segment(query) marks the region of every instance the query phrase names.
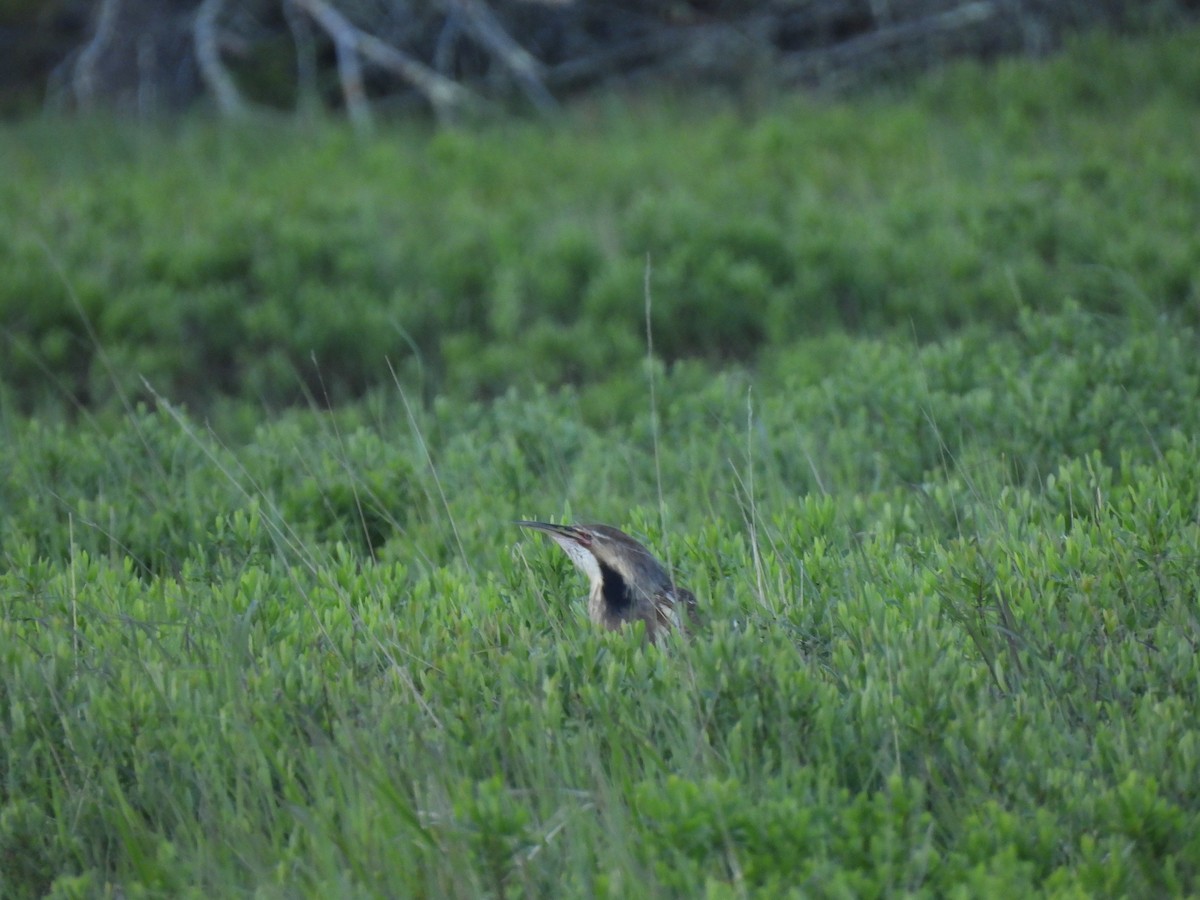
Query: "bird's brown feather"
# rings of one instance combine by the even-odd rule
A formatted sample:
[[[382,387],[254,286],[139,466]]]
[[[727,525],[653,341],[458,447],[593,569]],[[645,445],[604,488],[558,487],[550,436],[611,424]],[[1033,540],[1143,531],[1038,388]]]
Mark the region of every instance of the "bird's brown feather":
[[[677,630],[687,633],[695,620],[696,600],[692,592],[675,584],[661,562],[643,545],[619,529],[605,525],[559,525],[521,520],[518,525],[541,531],[555,539],[572,558],[578,568],[590,577],[589,615],[596,624],[611,630],[619,628],[627,622],[640,620],[645,623],[647,638],[653,642],[662,635]]]

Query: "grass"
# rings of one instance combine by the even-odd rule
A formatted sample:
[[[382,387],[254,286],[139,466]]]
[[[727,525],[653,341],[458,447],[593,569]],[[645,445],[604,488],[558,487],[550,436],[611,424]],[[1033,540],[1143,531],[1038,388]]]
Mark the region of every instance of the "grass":
[[[789,124],[792,100],[749,117],[625,124],[605,110],[581,136],[534,126],[420,137],[417,144],[351,146],[336,132],[268,149],[195,123],[173,136],[100,134],[108,174],[82,168],[71,152],[24,157],[26,180],[3,188],[44,230],[19,232],[3,320],[8,344],[0,437],[0,896],[573,896],[1186,895],[1197,891],[1200,642],[1200,376],[1189,219],[1198,172],[1165,111],[1195,107],[1171,74],[1192,64],[1179,37],[1137,44],[1085,43],[1058,62],[950,72],[899,96],[812,107],[811,133]],[[586,589],[561,553],[507,524],[528,517],[578,517],[620,525],[669,558],[707,617],[697,638],[658,649],[590,627],[579,599]],[[821,319],[834,279],[853,276],[862,315]],[[301,293],[346,286],[345,314],[283,301],[285,284]],[[654,355],[645,360],[643,284],[645,250],[653,250]],[[768,283],[744,347],[732,297],[751,296]],[[678,163],[680,127],[721,167]],[[160,232],[166,197],[195,213],[177,232]],[[388,330],[425,295],[429,328]],[[492,382],[489,346],[528,365]],[[691,334],[672,347],[661,315],[684,313]],[[1096,253],[1119,289],[1085,290]],[[296,349],[324,340],[329,354],[297,373]],[[1161,84],[1132,129],[1121,105]],[[20,307],[16,285],[63,305]],[[38,277],[38,253],[61,264],[63,278]],[[828,229],[788,230],[825,209]],[[426,167],[388,175],[401,153]],[[137,140],[155,152],[124,159]]]
[[[1153,326],[1122,333],[1080,311],[1030,320],[1023,335],[996,339],[985,330],[927,347],[843,339],[844,364],[817,382],[779,372],[757,378],[747,427],[748,375],[719,374],[697,390],[687,369],[661,376],[662,479],[671,535],[661,533],[648,411],[604,430],[585,424],[574,392],[507,397],[486,406],[445,399],[410,425],[390,392],[336,412],[298,411],[263,424],[247,443],[233,448],[170,408],[84,426],[9,419],[4,529],[5,799],[2,836],[8,894],[101,893],[107,883],[158,893],[494,894],[816,893],[1183,892],[1194,886],[1198,547],[1194,333]],[[709,622],[697,640],[659,653],[621,635],[595,634],[574,598],[585,589],[560,555],[506,525],[516,515],[561,511],[564,496],[583,514],[624,525],[666,553],[700,597]]]

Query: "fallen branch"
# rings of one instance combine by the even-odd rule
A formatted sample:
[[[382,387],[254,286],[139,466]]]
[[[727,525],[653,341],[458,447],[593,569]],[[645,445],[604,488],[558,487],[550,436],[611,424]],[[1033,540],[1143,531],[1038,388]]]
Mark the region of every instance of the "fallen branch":
[[[624,77],[628,69],[656,61],[668,52],[675,51],[687,39],[675,30],[668,30],[662,32],[628,39],[622,43],[604,47],[591,53],[555,65],[548,70],[547,81],[561,88],[573,88],[607,78]]]
[[[543,113],[557,110],[558,104],[543,82],[544,66],[510,36],[492,10],[479,0],[442,0],[442,4],[449,12],[477,41],[488,49],[514,76],[529,100]]]
[[[77,105],[83,109],[91,108],[97,95],[97,69],[104,53],[114,38],[116,20],[121,0],[103,0],[99,11],[94,35],[78,56],[73,72],[72,85]]]
[[[246,113],[246,105],[234,81],[221,62],[218,37],[218,19],[225,0],[203,0],[196,13],[193,25],[193,42],[200,74],[209,90],[213,93],[219,110],[226,116],[241,117]]]
[[[282,10],[291,35],[296,55],[297,106],[302,112],[310,113],[319,106],[318,88],[318,71],[317,56],[313,31],[308,19],[298,8],[295,0],[282,0]]]
[[[361,132],[368,131],[372,126],[372,117],[363,79],[363,70],[358,54],[357,43],[340,34],[334,38],[338,70],[346,105],[347,114],[354,127]]]
[[[304,10],[329,34],[337,49],[339,70],[350,116],[369,117],[361,80],[360,54],[380,66],[396,73],[422,92],[440,117],[453,116],[460,108],[477,103],[473,94],[453,81],[442,76],[418,60],[357,27],[330,3],[325,0],[292,0],[298,7]]]
[[[607,4],[578,0],[255,0],[255,6],[280,5],[296,51],[296,107],[311,110],[318,105],[321,73],[337,78],[348,117],[360,128],[368,128],[375,105],[366,88],[418,98],[443,119],[516,88],[538,111],[556,110],[561,99],[595,84],[669,82],[676,85],[819,84],[836,89],[868,74],[924,65],[963,54],[990,55],[1017,50],[1044,52],[1066,31],[1091,23],[1118,22],[1120,10],[1140,6],[1132,0],[1113,0],[1105,4],[1024,3],[1008,0],[768,0],[718,5],[691,0]],[[275,53],[268,44],[285,29],[271,17],[232,14],[246,0],[92,0],[89,32],[51,74],[47,103],[69,101],[82,110],[100,104],[151,112],[160,107],[181,108],[206,92],[223,114],[236,116],[257,106],[241,89],[257,76],[234,76],[230,38],[241,38],[246,58]],[[368,65],[398,76],[367,85]],[[334,45],[336,62],[318,53],[316,34],[323,46]]]
[[[869,63],[877,60],[894,51],[987,21],[999,12],[995,3],[985,0],[975,0],[949,10],[872,31],[826,48],[802,51],[781,57],[779,75],[783,82],[794,82],[830,69],[850,68],[865,60]]]

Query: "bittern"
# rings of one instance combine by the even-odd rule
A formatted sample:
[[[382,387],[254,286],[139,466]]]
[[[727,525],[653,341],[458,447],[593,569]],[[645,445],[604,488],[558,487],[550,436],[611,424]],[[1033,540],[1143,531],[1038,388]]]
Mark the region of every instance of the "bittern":
[[[645,634],[652,643],[672,631],[687,631],[687,619],[695,615],[696,601],[692,592],[674,584],[665,567],[640,543],[618,529],[607,525],[559,525],[534,521],[517,521],[517,525],[545,533],[563,549],[579,571],[589,578],[588,612],[593,623],[613,631],[630,622],[641,621],[645,623]]]

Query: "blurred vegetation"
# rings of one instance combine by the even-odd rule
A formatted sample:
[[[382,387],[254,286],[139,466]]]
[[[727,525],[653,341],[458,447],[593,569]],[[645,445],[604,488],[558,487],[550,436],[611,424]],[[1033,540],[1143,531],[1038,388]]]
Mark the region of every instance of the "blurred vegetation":
[[[220,396],[252,397],[270,405],[352,398],[389,378],[386,361],[425,383],[425,396],[444,390],[494,397],[511,384],[585,382],[629,370],[644,353],[643,279],[647,256],[652,261],[655,346],[664,359],[751,360],[760,350],[831,329],[877,333],[899,328],[924,342],[972,322],[1010,328],[1021,308],[1054,309],[1069,297],[1092,312],[1176,313],[1194,323],[1200,306],[1199,56],[1194,30],[1157,41],[1086,40],[1050,62],[955,65],[899,97],[883,94],[847,105],[788,99],[754,113],[600,103],[573,111],[569,125],[504,124],[468,131],[425,132],[411,125],[362,144],[338,127],[258,124],[241,132],[194,122],[169,130],[40,122],[6,127],[0,162],[13,176],[0,185],[1,334],[0,377],[26,409],[48,394],[102,407],[117,392],[144,397],[143,377],[161,393],[202,410]]]
[[[600,102],[570,113],[570,127],[518,124],[436,133],[400,129],[364,144],[330,124],[234,132],[194,120],[165,131],[49,121],[8,128],[0,147],[0,272],[0,896],[708,896],[1185,896],[1200,892],[1200,506],[1200,178],[1194,33],[1134,44],[1092,38],[1046,64],[964,65],[852,103],[777,100],[744,114],[680,104]],[[566,556],[506,524],[527,516],[609,521],[648,542],[698,595],[706,622],[693,639],[660,649],[590,627]],[[646,358],[643,280],[650,255],[655,355]]]

